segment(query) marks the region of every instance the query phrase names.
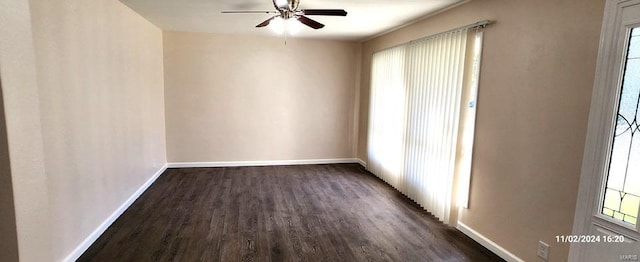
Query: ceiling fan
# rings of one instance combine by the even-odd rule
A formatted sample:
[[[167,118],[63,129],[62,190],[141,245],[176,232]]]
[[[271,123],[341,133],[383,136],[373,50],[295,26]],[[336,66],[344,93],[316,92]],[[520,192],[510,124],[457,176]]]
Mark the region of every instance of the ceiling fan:
[[[280,19],[287,20],[292,18],[314,29],[319,29],[324,27],[325,25],[307,17],[308,16],[316,15],[331,16],[346,16],[347,12],[342,9],[298,9],[299,5],[299,0],[272,0],[274,6],[277,11],[224,11],[221,13],[258,13],[277,14],[272,17],[257,25],[256,27],[264,27],[270,24],[275,19]]]

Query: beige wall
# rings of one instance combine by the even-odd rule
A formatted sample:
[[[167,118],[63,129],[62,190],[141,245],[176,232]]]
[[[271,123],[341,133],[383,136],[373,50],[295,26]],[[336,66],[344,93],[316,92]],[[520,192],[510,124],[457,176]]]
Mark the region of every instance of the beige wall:
[[[85,1],[81,0],[30,1],[32,18],[44,153],[50,214],[52,255],[47,261],[59,261],[68,255],[157,171],[166,163],[164,126],[162,39],[162,31],[118,1],[106,0]]]
[[[21,261],[51,261],[51,243],[49,223],[49,209],[47,191],[47,180],[44,169],[38,88],[36,81],[35,61],[30,16],[29,4],[28,0],[0,0],[0,74],[7,136],[7,140],[15,217],[15,228],[17,237],[19,257]]]
[[[363,43],[359,143],[357,156],[365,160],[366,150],[370,65],[372,52],[400,43],[485,19],[497,21],[486,29],[479,95],[470,207],[459,214],[461,221],[472,228],[526,261],[537,261],[536,254],[537,241],[542,240],[551,245],[551,261],[566,261],[569,245],[556,243],[554,235],[571,234],[591,94],[604,1],[596,0],[539,1],[535,0],[476,0],[396,31]]]
[[[354,111],[357,59],[359,45],[355,43],[289,38],[286,46],[283,38],[221,35],[198,33],[164,32],[165,91],[167,132],[167,153],[169,162],[249,161],[352,158],[354,154]]]

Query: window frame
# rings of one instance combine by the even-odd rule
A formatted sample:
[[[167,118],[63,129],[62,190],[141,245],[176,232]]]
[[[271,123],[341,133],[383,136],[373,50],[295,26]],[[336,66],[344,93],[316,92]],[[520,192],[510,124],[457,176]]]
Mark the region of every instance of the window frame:
[[[604,199],[604,195],[616,122],[621,93],[629,40],[632,28],[640,26],[640,0],[608,0],[606,1],[593,89],[581,175],[572,234],[577,235],[586,235],[592,233],[591,229],[595,228],[602,233],[622,235],[631,240],[640,241],[640,222],[635,226],[607,216],[601,213]],[[570,261],[581,261],[588,247],[584,244],[578,243],[571,243]],[[634,18],[624,17],[630,14]]]
[[[609,82],[610,86],[615,86],[615,88],[610,88],[612,93],[617,94],[612,98],[616,99],[610,104],[613,110],[609,120],[605,122],[607,126],[607,130],[603,135],[607,136],[605,140],[606,142],[603,154],[606,154],[606,160],[603,164],[600,176],[601,181],[598,191],[598,204],[595,211],[595,217],[633,231],[640,232],[640,221],[636,222],[635,226],[615,218],[605,215],[602,211],[604,207],[605,196],[611,164],[616,126],[617,116],[619,112],[627,60],[629,50],[631,35],[634,28],[640,29],[640,18],[633,23],[623,24],[623,28],[617,28],[625,31],[624,36],[616,40],[622,49],[616,51],[620,56],[617,69],[619,72],[617,78]],[[635,216],[640,220],[639,215]]]

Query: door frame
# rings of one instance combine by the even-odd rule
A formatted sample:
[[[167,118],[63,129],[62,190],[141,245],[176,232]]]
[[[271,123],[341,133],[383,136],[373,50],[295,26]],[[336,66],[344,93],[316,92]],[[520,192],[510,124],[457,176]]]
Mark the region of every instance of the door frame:
[[[640,0],[606,0],[605,9],[600,39],[600,43],[596,68],[584,154],[572,234],[577,235],[589,235],[591,226],[617,233],[640,242],[640,235],[639,231],[640,223],[636,223],[636,228],[623,226],[612,219],[601,215],[598,208],[603,199],[601,192],[606,179],[606,172],[608,168],[609,156],[615,124],[619,97],[621,92],[624,63],[626,59],[625,45],[628,41],[629,33],[628,26],[632,24],[640,25],[640,20],[623,20],[623,10],[628,7],[640,4]],[[572,243],[569,255],[569,261],[585,261],[588,244],[584,243]]]

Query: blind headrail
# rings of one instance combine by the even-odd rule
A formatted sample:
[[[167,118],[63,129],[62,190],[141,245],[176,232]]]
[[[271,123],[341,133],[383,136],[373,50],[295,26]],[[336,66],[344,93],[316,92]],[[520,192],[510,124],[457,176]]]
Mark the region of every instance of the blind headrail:
[[[396,45],[379,50],[375,52],[374,53],[374,54],[380,52],[401,46],[409,45],[417,43],[424,41],[441,36],[445,34],[462,30],[466,29],[483,28],[492,23],[494,22],[490,20],[483,20],[474,23],[459,27],[442,32],[427,36],[406,42]]]

